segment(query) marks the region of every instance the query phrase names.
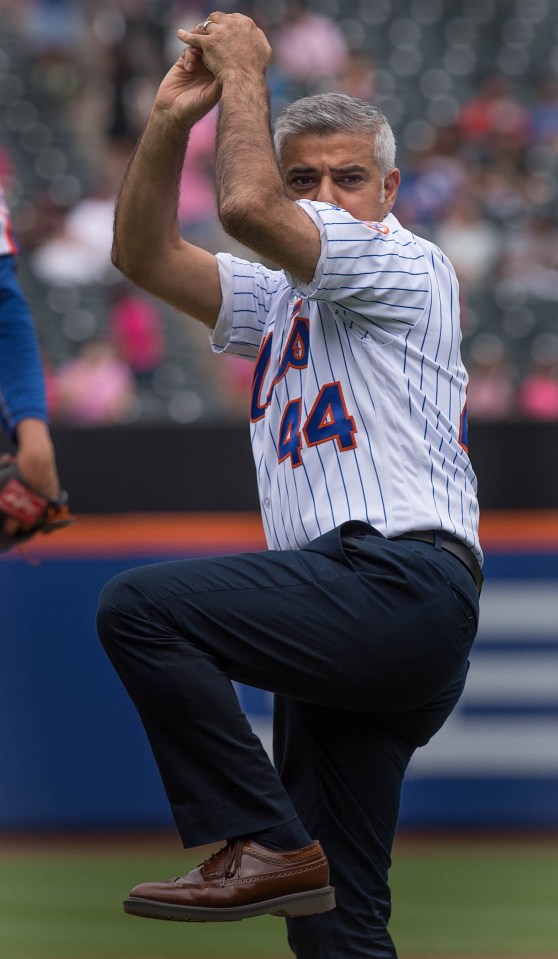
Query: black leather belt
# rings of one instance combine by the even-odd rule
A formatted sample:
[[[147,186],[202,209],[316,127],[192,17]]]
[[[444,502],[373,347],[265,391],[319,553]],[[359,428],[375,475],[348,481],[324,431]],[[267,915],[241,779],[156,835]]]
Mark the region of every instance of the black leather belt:
[[[436,530],[418,530],[405,533],[392,538],[396,540],[404,539],[425,542],[435,546],[438,541],[441,548],[451,553],[466,567],[472,576],[480,595],[484,577],[479,563],[469,548],[461,541],[448,532]]]

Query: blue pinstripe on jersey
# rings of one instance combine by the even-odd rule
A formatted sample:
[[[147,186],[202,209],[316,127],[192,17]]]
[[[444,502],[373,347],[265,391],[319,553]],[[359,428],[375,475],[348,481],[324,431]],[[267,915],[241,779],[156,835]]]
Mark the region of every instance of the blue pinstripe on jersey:
[[[349,518],[365,519],[389,537],[413,528],[442,528],[454,533],[470,545],[480,558],[476,480],[467,452],[460,445],[462,411],[465,403],[467,375],[461,363],[458,285],[452,266],[434,245],[404,230],[393,216],[385,217],[384,233],[323,202],[298,201],[322,232],[322,256],[312,284],[303,284],[285,274],[220,253],[218,257],[224,303],[213,337],[213,349],[257,357],[263,339],[271,336],[268,368],[257,366],[259,394],[258,418],[251,430],[265,529],[270,547],[295,548]],[[292,452],[279,462],[279,429],[288,403],[301,403],[301,440],[292,444],[290,432],[283,438]],[[296,320],[308,319],[308,356],[300,354],[301,362],[287,362],[286,348]],[[335,435],[335,415],[343,415],[343,439]],[[318,424],[314,411],[328,418]],[[288,429],[296,429],[298,410]]]

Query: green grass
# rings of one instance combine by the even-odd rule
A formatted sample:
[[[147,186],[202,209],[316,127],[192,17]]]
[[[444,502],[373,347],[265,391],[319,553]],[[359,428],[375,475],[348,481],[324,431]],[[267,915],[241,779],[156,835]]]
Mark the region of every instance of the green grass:
[[[408,956],[441,959],[478,956],[511,957],[558,957],[558,847],[556,842],[492,842],[488,840],[456,843],[401,843],[396,853],[392,872],[393,908],[391,931],[403,959]]]
[[[187,924],[147,920],[124,915],[121,903],[131,886],[145,879],[164,879],[190,868],[200,860],[189,861],[179,854],[151,852],[145,855],[120,850],[114,854],[101,856],[89,848],[80,855],[73,852],[34,856],[30,852],[2,854],[0,865],[0,959],[178,959],[210,957],[251,957],[279,959],[288,956],[283,922],[270,916],[248,922],[219,924]]]
[[[0,847],[0,959],[233,959],[290,959],[282,920],[268,917],[237,923],[211,924],[182,924],[139,919],[124,915],[120,901],[134,883],[147,879],[164,879],[190,867],[180,850],[169,843],[143,845],[141,837],[132,849],[116,842],[112,849],[104,840],[97,849],[91,845],[34,849],[32,845]],[[449,959],[475,956],[531,959],[558,956],[558,847],[556,843],[497,842],[472,840],[468,842],[413,841],[399,841],[392,873],[394,912],[391,928],[402,959]]]

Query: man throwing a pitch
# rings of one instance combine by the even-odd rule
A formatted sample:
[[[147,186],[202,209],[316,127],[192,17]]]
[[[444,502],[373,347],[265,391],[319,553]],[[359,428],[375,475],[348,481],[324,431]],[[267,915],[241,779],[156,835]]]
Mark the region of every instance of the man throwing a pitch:
[[[191,32],[178,33],[187,46],[159,88],[150,119],[127,172],[116,211],[114,261],[130,279],[209,327],[213,349],[255,360],[251,415],[251,432],[268,552],[163,563],[122,573],[104,588],[97,618],[102,641],[141,715],[185,847],[224,840],[222,848],[192,872],[168,881],[145,882],[133,889],[124,906],[133,915],[188,921],[224,921],[270,913],[287,917],[290,946],[299,959],[392,959],[397,955],[388,930],[390,907],[388,874],[403,775],[413,752],[440,728],[461,695],[477,623],[481,574],[476,481],[467,452],[466,373],[461,363],[458,288],[453,268],[438,248],[408,232],[391,213],[399,183],[393,134],[384,116],[372,104],[334,93],[297,100],[279,116],[272,141],[265,76],[271,50],[261,30],[246,16],[216,12]],[[222,226],[268,265],[199,250],[180,235],[176,223],[177,193],[189,131],[218,102],[220,110],[217,150],[217,193]],[[238,705],[233,680],[275,692],[274,768]]]

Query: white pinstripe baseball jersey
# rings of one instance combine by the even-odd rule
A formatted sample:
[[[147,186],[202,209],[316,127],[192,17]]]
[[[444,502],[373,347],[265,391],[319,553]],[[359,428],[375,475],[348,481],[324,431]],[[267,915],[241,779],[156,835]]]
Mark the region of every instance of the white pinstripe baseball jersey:
[[[11,226],[8,209],[6,204],[1,186],[0,187],[0,255],[14,254],[18,251],[12,235]]]
[[[252,393],[251,432],[264,526],[269,548],[297,548],[348,519],[365,520],[388,537],[416,529],[444,529],[466,542],[482,562],[478,536],[477,483],[466,448],[466,371],[461,362],[458,285],[453,268],[437,247],[405,230],[391,213],[380,223],[364,223],[325,202],[298,201],[320,229],[322,250],[313,281],[307,285],[284,273],[225,254],[218,255],[224,302],[212,338],[213,349],[257,359]]]

